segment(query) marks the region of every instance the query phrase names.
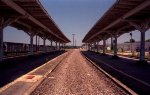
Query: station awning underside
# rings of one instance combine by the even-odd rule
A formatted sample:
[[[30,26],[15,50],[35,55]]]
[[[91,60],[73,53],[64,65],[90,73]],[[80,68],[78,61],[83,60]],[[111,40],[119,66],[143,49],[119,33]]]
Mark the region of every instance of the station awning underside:
[[[70,40],[65,36],[54,22],[50,16],[48,14],[39,1],[40,0],[0,0],[0,17],[2,17],[5,19],[3,20],[8,20],[10,22],[9,25],[10,26],[14,27],[20,30],[22,30],[28,33],[34,32],[41,37],[43,37],[43,36],[50,40],[56,41],[64,43],[70,42]]]
[[[107,39],[111,37],[112,35],[117,33],[117,35],[121,35],[128,32],[136,30],[136,28],[132,25],[128,23],[131,22],[139,24],[144,23],[144,21],[150,20],[150,0],[117,0],[113,5],[97,22],[92,28],[86,35],[82,41],[82,42],[86,43],[90,43],[102,40],[103,38]]]

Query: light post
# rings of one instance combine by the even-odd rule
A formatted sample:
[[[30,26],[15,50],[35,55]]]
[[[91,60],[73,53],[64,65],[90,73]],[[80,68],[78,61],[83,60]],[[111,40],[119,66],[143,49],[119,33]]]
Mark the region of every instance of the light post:
[[[76,46],[76,38],[75,40],[75,48]]]
[[[73,45],[72,45],[74,48],[74,38],[75,34],[71,34],[73,35]]]

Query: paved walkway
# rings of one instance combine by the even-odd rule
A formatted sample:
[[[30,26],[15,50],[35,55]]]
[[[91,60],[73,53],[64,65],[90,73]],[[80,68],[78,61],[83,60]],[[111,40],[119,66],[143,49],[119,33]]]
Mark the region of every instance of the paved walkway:
[[[74,51],[69,51],[71,52],[68,57],[67,57],[58,65],[54,71],[49,74],[45,79],[35,90],[31,95],[125,95],[129,93],[127,93],[119,87],[101,72],[94,66],[90,63],[81,55],[79,50],[72,50]]]
[[[83,55],[84,54],[93,61],[97,63],[97,65],[98,65],[104,69],[109,73],[121,81],[125,84],[130,87],[134,90],[140,94],[145,94],[145,95],[149,93],[150,95],[150,65],[145,66],[139,65],[137,65],[135,60],[131,59],[122,58],[116,59],[112,59],[112,56],[110,55],[103,56],[100,54],[99,54],[92,52],[87,51],[83,51]]]

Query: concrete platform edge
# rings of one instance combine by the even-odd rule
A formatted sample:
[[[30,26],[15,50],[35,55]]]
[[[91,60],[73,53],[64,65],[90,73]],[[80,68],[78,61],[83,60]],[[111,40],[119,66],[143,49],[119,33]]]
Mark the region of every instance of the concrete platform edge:
[[[60,57],[64,56],[68,54],[68,52],[65,53],[49,61],[35,69],[22,76],[18,78],[12,82],[1,88],[0,90],[0,95],[4,95],[6,94],[1,94],[2,93],[5,91],[8,91],[6,90],[17,82],[17,80],[18,80],[22,77],[26,77],[24,76],[29,75],[33,72],[41,68],[50,62],[57,59],[59,57]],[[30,95],[31,92],[32,94],[32,90],[33,92],[35,88],[44,80],[46,76],[54,70],[57,66],[58,64],[59,66],[59,63],[64,59],[61,59],[60,62],[59,62],[56,64],[44,75],[31,86],[27,89],[26,89],[24,93],[23,91],[21,95]]]
[[[36,88],[41,82],[42,84],[42,81],[46,78],[48,74],[52,72],[59,64],[60,62],[61,64],[61,62],[63,59],[62,60],[56,64],[55,65],[54,67],[45,74],[43,78],[36,83],[26,91],[23,95],[30,95]],[[63,54],[59,56],[57,56],[60,57],[66,55],[67,55],[68,52],[67,52]],[[55,58],[53,59],[57,59],[56,58],[58,57]]]

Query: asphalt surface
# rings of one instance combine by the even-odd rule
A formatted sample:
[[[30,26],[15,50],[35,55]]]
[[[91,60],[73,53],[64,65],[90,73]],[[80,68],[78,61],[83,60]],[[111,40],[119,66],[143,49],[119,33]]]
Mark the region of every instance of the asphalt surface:
[[[82,51],[82,53],[94,62],[103,69],[114,77],[116,78],[133,90],[137,93],[141,95],[150,95],[150,65],[142,65],[136,64],[136,61],[132,59],[128,59],[124,58],[113,59],[112,56],[108,55],[102,55],[98,53],[87,51]],[[112,68],[108,67],[110,66],[114,68]],[[124,73],[117,72],[120,71]]]
[[[79,50],[75,50],[71,51],[68,51],[71,53],[52,71],[45,79],[31,94],[32,95],[126,95],[129,94],[115,84],[112,80],[107,77],[101,72],[93,65],[86,60],[81,54]]]
[[[13,81],[23,75],[38,67],[42,65],[48,61],[64,53],[66,51],[56,51],[58,52],[53,52],[46,54],[44,54],[36,56],[32,56],[20,58],[18,58],[14,60],[13,59],[8,61],[8,62],[1,63],[0,66],[0,87],[2,87]]]

